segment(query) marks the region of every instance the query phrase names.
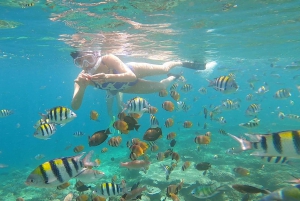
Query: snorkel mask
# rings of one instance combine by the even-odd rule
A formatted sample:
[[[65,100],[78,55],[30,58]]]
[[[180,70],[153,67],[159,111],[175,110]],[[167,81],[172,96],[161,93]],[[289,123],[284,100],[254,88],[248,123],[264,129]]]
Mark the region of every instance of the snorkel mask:
[[[98,66],[99,61],[99,57],[101,57],[101,52],[99,51],[75,51],[70,54],[72,57],[76,66],[83,69],[84,70],[88,73],[94,73],[94,72]]]

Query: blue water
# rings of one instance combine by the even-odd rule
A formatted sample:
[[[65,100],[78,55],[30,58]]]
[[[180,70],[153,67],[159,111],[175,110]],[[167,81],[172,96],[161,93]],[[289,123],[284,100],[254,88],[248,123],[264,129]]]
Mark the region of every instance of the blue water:
[[[87,136],[98,130],[107,128],[110,121],[106,112],[105,91],[87,88],[82,106],[76,112],[77,118],[63,127],[58,127],[57,133],[48,140],[40,140],[33,137],[33,126],[40,117],[39,113],[56,106],[62,105],[70,108],[73,91],[73,82],[80,71],[73,63],[69,52],[80,49],[101,49],[103,53],[112,53],[118,56],[125,62],[136,61],[160,64],[166,61],[181,60],[204,62],[216,62],[217,66],[209,72],[194,74],[194,70],[178,68],[171,71],[177,73],[182,72],[188,83],[193,85],[193,91],[186,93],[180,92],[181,99],[193,108],[187,112],[166,112],[160,107],[164,100],[172,100],[169,96],[162,98],[155,94],[140,95],[159,109],[157,115],[165,136],[159,143],[161,152],[169,148],[169,142],[164,138],[171,131],[177,132],[178,139],[176,147],[179,154],[181,149],[186,148],[185,143],[191,143],[190,152],[197,157],[196,146],[193,141],[197,131],[203,134],[209,130],[213,133],[211,148],[207,150],[208,155],[204,160],[211,160],[210,155],[217,154],[224,155],[225,150],[238,144],[234,141],[218,133],[219,128],[238,136],[249,131],[237,125],[252,120],[245,115],[245,110],[252,103],[259,103],[262,109],[258,117],[261,121],[260,126],[249,132],[264,133],[292,129],[298,129],[296,120],[278,119],[278,111],[300,115],[299,93],[296,87],[300,82],[292,77],[300,74],[299,69],[291,70],[283,68],[295,62],[299,67],[299,43],[300,7],[299,1],[234,1],[230,2],[218,1],[167,1],[156,3],[133,1],[107,2],[96,6],[89,6],[98,1],[75,2],[53,1],[49,4],[44,1],[35,2],[35,6],[22,8],[18,3],[2,0],[0,4],[0,20],[19,23],[16,28],[0,27],[0,109],[12,109],[14,114],[0,120],[0,163],[9,166],[0,170],[0,179],[8,184],[16,184],[15,198],[0,198],[0,200],[13,200],[20,196],[20,188],[25,195],[33,190],[23,184],[30,171],[43,162],[54,158],[74,155],[73,147],[82,144],[86,147],[85,151],[94,150],[98,152],[107,144],[92,148],[88,147]],[[111,148],[107,155],[101,157],[101,161],[107,162],[105,169],[117,168],[120,161],[127,161],[126,141],[134,137],[142,137],[143,133],[149,126],[149,115],[145,114],[139,121],[141,125],[139,132],[133,131],[128,135],[124,135],[121,147]],[[201,95],[197,89],[208,86],[207,80],[234,72],[239,89],[237,93],[225,95],[209,87],[207,95]],[[203,106],[220,105],[225,99],[241,99],[241,109],[223,112],[219,116],[225,117],[227,121],[225,125],[203,118]],[[266,82],[271,90],[262,96],[255,96],[252,102],[244,99],[248,93],[253,93]],[[292,96],[284,100],[273,99],[274,92],[283,88],[291,89]],[[259,80],[254,85],[256,89],[250,90],[247,80],[256,74]],[[100,115],[99,122],[91,121],[88,114],[95,109]],[[168,129],[163,126],[165,120],[173,116],[176,125]],[[195,125],[189,130],[182,128],[182,121],[191,120]],[[9,174],[16,171],[28,171],[21,179]],[[87,134],[81,138],[73,138],[73,132],[82,131]],[[136,96],[135,94],[124,94],[124,102]],[[45,155],[44,159],[37,161],[33,157],[41,153]],[[68,12],[66,16],[53,21],[53,17]],[[161,75],[149,79],[159,81],[167,76]],[[86,38],[85,43],[75,40],[75,36]],[[202,129],[204,122],[209,123],[208,130]],[[5,189],[0,196],[6,196],[10,193]],[[230,165],[223,161],[218,161],[218,165]],[[110,157],[116,157],[118,162],[111,162]],[[135,27],[128,19],[140,24]],[[68,150],[64,149],[69,145],[73,146]],[[107,172],[109,181],[112,174]],[[151,158],[156,162],[154,153]],[[280,74],[279,78],[271,75]],[[45,200],[36,198],[28,200]],[[276,67],[271,69],[271,63]],[[199,100],[193,101],[196,96]],[[297,174],[297,169],[292,170]]]

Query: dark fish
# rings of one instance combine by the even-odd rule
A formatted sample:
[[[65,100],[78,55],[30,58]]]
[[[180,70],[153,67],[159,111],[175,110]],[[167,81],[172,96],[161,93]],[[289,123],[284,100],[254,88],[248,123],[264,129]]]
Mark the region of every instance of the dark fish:
[[[162,131],[160,127],[156,127],[158,128],[149,128],[145,133],[143,137],[143,140],[150,141],[155,141],[160,138],[162,137]]]
[[[195,168],[200,171],[205,171],[211,168],[211,164],[207,162],[202,162],[197,164],[196,163]]]
[[[89,190],[90,186],[86,186],[84,183],[79,180],[78,180],[75,185],[77,191],[82,192]]]
[[[269,191],[264,189],[260,189],[252,186],[247,185],[243,185],[235,184],[231,186],[233,187],[231,188],[233,188],[238,191],[242,193],[250,193],[254,194],[259,193],[268,194],[271,192]]]
[[[174,147],[176,143],[176,140],[174,138],[172,141],[171,139],[170,146],[173,147]]]
[[[245,194],[242,198],[242,200],[240,201],[249,201],[250,199],[250,194]]]
[[[205,108],[203,109],[205,120],[207,117],[208,112],[207,108],[203,107]]]
[[[61,190],[65,189],[70,186],[70,182],[67,182],[62,184],[58,186],[57,185],[57,190]]]
[[[131,187],[131,191],[138,188],[138,187],[140,183],[141,182],[138,182]]]
[[[113,156],[111,159],[111,161],[114,161],[115,160]]]
[[[173,149],[169,149],[164,152],[164,157],[167,158],[173,154]]]
[[[109,128],[108,129],[95,132],[91,137],[89,135],[88,140],[89,147],[90,146],[97,146],[103,143],[108,138],[108,134],[111,134]]]
[[[237,167],[233,169],[234,172],[242,176],[249,176],[250,175],[250,171],[244,168],[241,167]]]
[[[170,197],[170,193],[173,193],[177,195],[179,191],[178,186],[176,185],[170,185],[167,187],[167,191],[166,194],[169,198]]]
[[[137,132],[140,126],[135,118],[134,118],[130,116],[126,116],[123,118],[123,122],[124,121],[127,123],[128,127],[127,131],[128,130],[134,130],[134,128]]]

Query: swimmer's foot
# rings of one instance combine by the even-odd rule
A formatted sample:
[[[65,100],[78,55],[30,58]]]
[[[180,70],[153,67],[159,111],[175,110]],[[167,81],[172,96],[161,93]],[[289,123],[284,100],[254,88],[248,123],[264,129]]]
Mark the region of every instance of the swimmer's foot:
[[[207,69],[205,67],[206,64],[205,63],[191,62],[182,62],[182,67],[183,67],[196,70],[203,70]]]
[[[172,73],[168,73],[167,76],[170,77],[171,76],[175,77],[175,80],[179,79],[180,76],[182,76],[182,73],[178,74]]]

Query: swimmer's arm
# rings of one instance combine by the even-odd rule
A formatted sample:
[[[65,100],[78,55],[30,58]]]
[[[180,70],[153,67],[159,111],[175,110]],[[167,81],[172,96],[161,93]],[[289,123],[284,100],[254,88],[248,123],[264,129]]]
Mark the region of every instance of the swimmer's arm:
[[[102,62],[107,66],[112,69],[116,70],[117,71],[121,73],[117,74],[106,74],[105,77],[105,82],[132,82],[136,80],[137,78],[135,74],[117,57],[111,54],[110,54],[102,57]]]
[[[74,92],[71,104],[72,109],[75,110],[79,109],[82,103],[83,98],[85,90],[86,87],[82,87],[77,83],[75,81],[74,86]]]
[[[86,87],[91,84],[90,80],[89,80],[85,77],[83,72],[82,71],[74,81],[74,92],[71,104],[72,109],[75,110],[79,109],[82,103],[83,98]]]

